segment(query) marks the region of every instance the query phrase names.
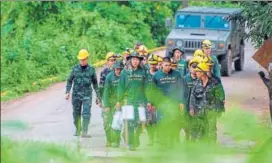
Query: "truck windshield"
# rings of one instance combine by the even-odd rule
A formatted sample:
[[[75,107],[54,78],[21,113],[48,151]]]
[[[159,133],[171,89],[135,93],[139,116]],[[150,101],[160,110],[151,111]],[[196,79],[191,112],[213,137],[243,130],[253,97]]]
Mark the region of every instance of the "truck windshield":
[[[229,30],[230,26],[228,21],[224,16],[210,15],[212,16],[208,15],[210,16],[205,16],[204,19],[204,28],[213,29],[220,29]]]
[[[176,23],[176,27],[179,28],[200,28],[201,24],[201,16],[199,15],[182,14],[181,14],[177,15]]]

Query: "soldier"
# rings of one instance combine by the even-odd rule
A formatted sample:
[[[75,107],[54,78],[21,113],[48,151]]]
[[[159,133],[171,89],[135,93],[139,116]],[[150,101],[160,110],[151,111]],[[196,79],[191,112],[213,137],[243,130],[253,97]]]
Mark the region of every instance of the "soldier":
[[[213,55],[211,55],[212,42],[209,40],[203,40],[202,43],[202,49],[198,49],[195,51],[194,56],[203,56],[203,55],[207,57],[212,60],[212,61],[214,64],[213,68],[211,70],[212,74],[221,80],[221,76],[220,67],[217,57]]]
[[[127,58],[130,62],[131,66],[132,67],[128,69],[124,69],[121,73],[120,81],[119,82],[117,91],[117,95],[118,101],[116,105],[116,108],[120,108],[122,102],[123,107],[124,106],[132,106],[134,111],[134,120],[128,120],[128,141],[129,149],[132,150],[136,150],[136,146],[137,148],[140,144],[140,142],[139,138],[141,130],[139,120],[138,107],[140,106],[144,106],[146,101],[145,96],[145,92],[146,74],[145,70],[141,67],[140,66],[140,62],[142,61],[143,57],[138,54],[140,53],[134,52]]]
[[[171,69],[171,59],[168,57],[163,58],[162,69],[157,71],[153,77],[153,91],[157,93],[153,94],[158,98],[151,102],[157,107],[158,116],[159,130],[158,136],[160,140],[161,145],[169,147],[173,145],[174,141],[178,138],[180,127],[179,125],[182,118],[180,114],[183,114],[184,106],[184,82],[179,72]]]
[[[107,62],[106,67],[101,71],[100,75],[99,86],[99,91],[102,99],[103,96],[104,88],[104,86],[105,80],[107,76],[113,69],[113,65],[115,62],[115,56],[114,52],[108,52],[105,58]]]
[[[151,102],[147,102],[147,131],[149,138],[148,146],[153,146],[155,137],[156,123],[156,112],[155,107]],[[149,69],[147,72],[147,81],[146,92],[150,92],[152,81],[153,75],[154,77],[155,72],[157,72],[157,63],[158,65],[157,59],[158,59],[156,55],[152,54],[151,54],[148,59]]]
[[[90,65],[88,65],[88,59],[89,55],[87,51],[88,50],[83,49],[79,51],[78,56],[80,63],[74,67],[73,68],[71,73],[67,81],[66,90],[66,99],[69,100],[70,96],[70,91],[73,84],[72,104],[73,106],[73,112],[74,124],[76,128],[75,136],[79,136],[81,133],[81,111],[82,113],[82,119],[83,117],[82,126],[82,137],[90,137],[90,135],[88,135],[88,127],[90,120],[91,113],[92,97],[92,90],[91,85],[95,91],[98,98],[98,102],[100,101],[100,97],[99,95],[97,79],[95,69]]]
[[[216,78],[208,76],[207,72],[209,72],[211,67],[205,62],[200,62],[195,70],[198,79],[195,86],[193,87],[190,98],[190,113],[193,117],[192,126],[192,138],[193,140],[206,138],[205,139],[212,142],[216,141],[217,135],[217,129],[216,127],[217,123],[217,119],[221,114],[225,110],[224,105],[225,96],[223,87],[220,81]]]
[[[185,115],[186,123],[184,127],[186,141],[190,139],[190,123],[191,119],[189,113],[189,106],[191,91],[195,84],[197,80],[197,78],[196,73],[194,69],[196,68],[198,63],[199,63],[202,58],[198,57],[193,57],[189,62],[189,73],[188,73],[184,76],[185,88],[185,95],[184,95],[186,103],[185,108]]]
[[[128,68],[129,66],[129,62],[127,58],[132,52],[131,49],[127,48],[126,49],[123,53],[123,62],[125,66],[125,68]]]
[[[117,89],[120,77],[121,72],[124,67],[124,64],[121,62],[123,61],[116,61],[114,65],[113,66],[114,71],[113,71],[107,75],[105,82],[104,88],[103,99],[103,104],[104,108],[102,113],[104,122],[104,129],[106,133],[107,144],[106,146],[108,147],[112,145],[114,147],[119,147],[120,143],[120,131],[117,130],[113,131],[112,132],[111,126],[115,109],[115,105],[117,101]]]
[[[173,59],[177,62],[177,66],[176,71],[177,69],[178,73],[179,71],[182,77],[186,75],[187,73],[187,62],[184,58],[184,50],[180,48],[176,47],[177,48],[174,48],[172,52],[173,56]]]

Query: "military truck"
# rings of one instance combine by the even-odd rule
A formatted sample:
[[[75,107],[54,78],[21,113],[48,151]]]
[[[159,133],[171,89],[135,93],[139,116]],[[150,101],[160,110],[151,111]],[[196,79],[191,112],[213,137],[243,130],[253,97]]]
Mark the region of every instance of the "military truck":
[[[245,26],[243,23],[239,23],[237,19],[231,19],[238,16],[241,14],[242,10],[238,8],[225,8],[203,7],[195,7],[189,7],[178,10],[175,15],[175,21],[173,24],[171,19],[167,18],[166,21],[166,25],[168,28],[172,28],[170,33],[167,37],[165,43],[167,48],[166,51],[166,56],[172,56],[172,49],[175,47],[179,47],[184,49],[187,57],[192,55],[196,49],[201,48],[201,42],[205,39],[211,40],[213,44],[212,49],[212,55],[216,55],[221,65],[221,72],[223,76],[230,76],[232,71],[232,64],[234,61],[234,66],[236,71],[242,71],[244,66],[244,43],[243,36],[245,32]]]

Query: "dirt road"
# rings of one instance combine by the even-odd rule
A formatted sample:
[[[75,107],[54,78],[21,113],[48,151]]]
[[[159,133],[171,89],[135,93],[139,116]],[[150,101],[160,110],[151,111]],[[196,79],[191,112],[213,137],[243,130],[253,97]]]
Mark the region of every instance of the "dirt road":
[[[25,97],[15,100],[3,103],[1,103],[2,123],[1,127],[2,129],[1,135],[5,135],[20,139],[29,139],[62,142],[74,142],[76,138],[72,136],[74,131],[72,120],[72,112],[71,101],[66,101],[64,98],[65,83],[63,82],[54,85],[43,91],[31,94]],[[241,72],[234,72],[231,77],[223,77],[223,82],[226,92],[228,109],[235,107],[240,107],[244,109],[255,111],[258,113],[262,113],[268,110],[268,94],[264,85],[257,75],[257,72],[263,69],[251,58],[255,51],[255,49],[247,42],[245,51],[246,53],[245,70]],[[101,113],[101,109],[93,102],[91,123],[89,130],[92,135],[92,139],[87,140],[83,143],[91,149],[103,149],[105,145],[105,139],[102,122]],[[15,126],[22,123],[26,125],[26,130],[14,130],[9,126]]]

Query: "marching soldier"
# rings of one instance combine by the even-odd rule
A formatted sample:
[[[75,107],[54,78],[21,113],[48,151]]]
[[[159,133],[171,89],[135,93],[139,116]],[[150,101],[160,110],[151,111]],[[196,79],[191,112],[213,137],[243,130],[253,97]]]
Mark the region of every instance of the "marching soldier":
[[[107,75],[104,86],[103,100],[103,104],[104,108],[102,113],[104,122],[104,129],[106,133],[107,144],[106,146],[108,147],[112,145],[114,147],[119,147],[120,143],[120,133],[121,131],[116,130],[112,131],[111,127],[114,113],[115,111],[115,105],[117,101],[117,89],[120,77],[121,72],[124,67],[122,61],[116,61],[114,65],[113,66],[114,71],[113,71]]]
[[[189,113],[189,106],[191,91],[195,84],[197,80],[197,78],[196,73],[194,69],[196,68],[198,63],[199,63],[202,58],[200,57],[193,57],[189,62],[189,73],[188,73],[184,76],[185,88],[185,95],[184,95],[186,103],[185,108],[185,115],[186,123],[184,128],[186,140],[189,140],[190,138],[190,123],[191,119]]]
[[[108,52],[105,58],[107,62],[106,67],[101,71],[100,76],[99,85],[99,89],[101,97],[102,99],[103,95],[104,89],[104,84],[107,76],[113,69],[113,65],[115,62],[115,56],[114,52]]]
[[[180,127],[179,125],[182,118],[181,115],[183,114],[184,106],[184,82],[179,72],[171,69],[171,59],[168,57],[164,57],[162,65],[162,69],[157,71],[153,77],[153,87],[156,93],[153,95],[158,98],[151,102],[156,106],[158,114],[159,132],[158,135],[161,145],[165,145],[165,146],[169,147],[173,146],[174,141],[178,138]]]
[[[200,62],[195,69],[196,73],[198,79],[195,86],[193,87],[190,98],[190,113],[193,117],[192,126],[192,136],[191,134],[193,140],[200,139],[206,139],[213,142],[216,141],[217,135],[217,119],[225,109],[224,106],[225,96],[223,87],[221,83],[218,79],[219,78],[209,77],[207,73],[212,70],[208,64],[204,62]]]
[[[151,102],[147,102],[147,131],[149,139],[148,145],[151,146],[153,146],[155,137],[156,123],[156,112],[155,107]],[[152,91],[149,89],[151,89],[152,79],[154,75],[157,71],[157,63],[158,65],[157,59],[158,59],[156,55],[152,54],[151,54],[148,59],[149,69],[147,72],[147,80],[148,82],[146,88],[146,92]]]
[[[173,56],[173,59],[177,62],[177,66],[176,71],[177,69],[178,73],[179,71],[182,77],[186,75],[187,73],[187,62],[184,58],[184,50],[180,48],[176,47],[177,48],[174,48],[172,52]]]
[[[124,69],[121,73],[120,81],[119,82],[117,92],[117,97],[118,101],[116,105],[116,108],[120,108],[122,103],[123,106],[132,106],[134,113],[134,120],[128,120],[128,142],[129,148],[130,150],[134,150],[140,145],[140,141],[139,139],[141,131],[140,123],[139,122],[139,118],[138,107],[143,106],[144,106],[146,101],[145,96],[145,92],[146,74],[145,70],[141,67],[140,66],[141,60],[142,62],[143,57],[138,54],[140,53],[134,52],[127,58],[130,62],[131,66],[132,67],[128,69]],[[122,108],[122,112],[123,110],[125,108]]]
[[[202,43],[202,49],[198,49],[195,51],[194,56],[205,56],[212,60],[212,61],[214,64],[211,70],[212,74],[221,80],[221,76],[220,67],[217,57],[213,55],[211,55],[212,42],[209,40],[203,40]]]
[[[92,97],[92,86],[95,91],[98,98],[98,102],[101,101],[100,98],[98,88],[97,78],[95,70],[91,65],[88,65],[88,60],[89,54],[87,50],[83,49],[81,50],[80,50],[78,54],[78,58],[80,63],[74,67],[73,68],[71,73],[67,81],[66,90],[66,99],[69,100],[71,87],[73,86],[72,102],[73,108],[73,112],[74,124],[76,128],[75,136],[79,136],[81,133],[81,128],[82,130],[82,137],[90,137],[90,135],[88,135],[88,127],[90,120],[91,113]],[[82,129],[81,126],[81,113],[83,118],[82,123]]]

